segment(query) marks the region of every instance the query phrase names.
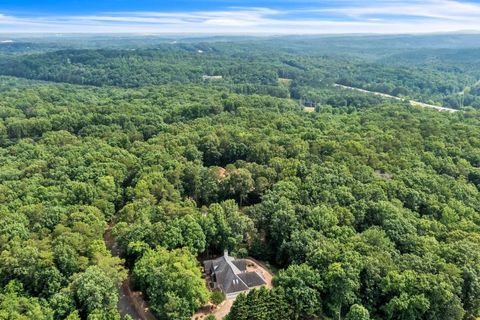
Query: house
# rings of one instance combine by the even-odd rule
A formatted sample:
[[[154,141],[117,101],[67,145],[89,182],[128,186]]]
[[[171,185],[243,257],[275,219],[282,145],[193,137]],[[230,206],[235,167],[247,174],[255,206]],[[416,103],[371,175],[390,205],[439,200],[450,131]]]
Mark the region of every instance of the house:
[[[240,293],[249,291],[253,288],[262,286],[266,284],[264,277],[259,272],[253,271],[247,271],[247,261],[243,259],[236,259],[228,255],[228,251],[226,249],[223,256],[213,260],[208,260],[204,262],[205,273],[211,277],[213,283],[213,287],[222,291],[228,299],[233,299]]]
[[[212,75],[214,76],[208,75],[203,75],[202,78],[204,80],[222,80],[223,78],[223,76],[219,75]]]

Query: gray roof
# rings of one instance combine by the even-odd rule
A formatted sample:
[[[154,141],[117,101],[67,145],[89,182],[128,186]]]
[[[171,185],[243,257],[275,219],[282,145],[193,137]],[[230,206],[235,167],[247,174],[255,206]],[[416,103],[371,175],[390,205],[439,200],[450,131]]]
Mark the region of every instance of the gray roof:
[[[223,275],[223,279],[219,279],[217,275],[217,282],[222,283],[221,288],[224,292],[225,294],[232,293],[240,291],[244,291],[249,289],[248,285],[243,282],[239,277],[239,276],[235,274],[231,268],[226,268],[226,270]]]
[[[255,287],[263,285],[266,283],[265,280],[259,273],[255,272],[247,272],[238,275],[242,280],[248,287]]]
[[[245,259],[236,260],[232,257],[228,256],[228,251],[223,256],[213,260],[208,260],[204,262],[205,272],[209,274],[213,274],[216,280],[217,287],[223,291],[226,294],[248,290],[249,288],[259,286],[265,284],[265,281],[261,275],[256,272],[246,272],[247,263]]]
[[[240,260],[233,260],[232,262],[239,270],[243,272],[246,271],[247,263],[247,261],[243,259],[238,259]]]

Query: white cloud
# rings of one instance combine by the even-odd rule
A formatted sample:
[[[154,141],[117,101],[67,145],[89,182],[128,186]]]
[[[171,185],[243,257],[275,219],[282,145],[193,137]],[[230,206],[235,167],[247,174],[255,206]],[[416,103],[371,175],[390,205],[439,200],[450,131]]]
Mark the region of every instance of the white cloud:
[[[194,33],[239,34],[259,33],[268,34],[307,34],[330,33],[410,33],[443,32],[463,30],[480,30],[480,4],[448,0],[371,1],[367,2],[351,1],[336,1],[335,7],[315,7],[313,3],[309,8],[288,10],[282,10],[266,8],[243,8],[235,7],[227,10],[182,12],[114,12],[91,15],[27,17],[0,14],[0,32],[107,33]]]
[[[453,20],[463,20],[471,18],[480,19],[480,4],[462,2],[449,0],[426,0],[424,1],[413,1],[405,2],[395,1],[383,2],[379,4],[374,2],[366,6],[349,6],[341,8],[332,8],[317,10],[317,12],[327,12],[344,14],[348,16],[356,17],[360,17],[368,15],[400,15],[414,17],[420,17]]]

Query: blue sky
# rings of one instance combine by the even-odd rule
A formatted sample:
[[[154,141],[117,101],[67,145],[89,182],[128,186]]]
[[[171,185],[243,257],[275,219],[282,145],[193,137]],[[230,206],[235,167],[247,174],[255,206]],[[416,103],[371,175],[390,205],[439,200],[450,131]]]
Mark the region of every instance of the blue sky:
[[[391,0],[341,0],[337,1],[303,0],[262,0],[258,1],[224,0],[89,0],[0,0],[0,33],[26,32],[51,33],[127,33],[150,34],[181,33],[228,34],[319,34],[342,33],[419,33],[473,30],[480,31],[480,1],[446,0],[409,0],[405,1]]]

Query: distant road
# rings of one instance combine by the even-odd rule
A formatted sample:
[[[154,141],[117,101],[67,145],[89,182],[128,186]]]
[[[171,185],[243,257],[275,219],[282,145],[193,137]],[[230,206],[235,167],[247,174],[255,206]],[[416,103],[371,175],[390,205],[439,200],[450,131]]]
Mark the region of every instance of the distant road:
[[[360,92],[372,94],[400,101],[408,101],[411,105],[425,108],[429,108],[437,110],[443,112],[457,112],[460,110],[448,108],[440,106],[432,105],[412,100],[407,100],[394,96],[378,92],[370,91],[363,89],[347,86],[339,84],[332,84],[336,87],[342,88],[345,89],[354,90]]]

